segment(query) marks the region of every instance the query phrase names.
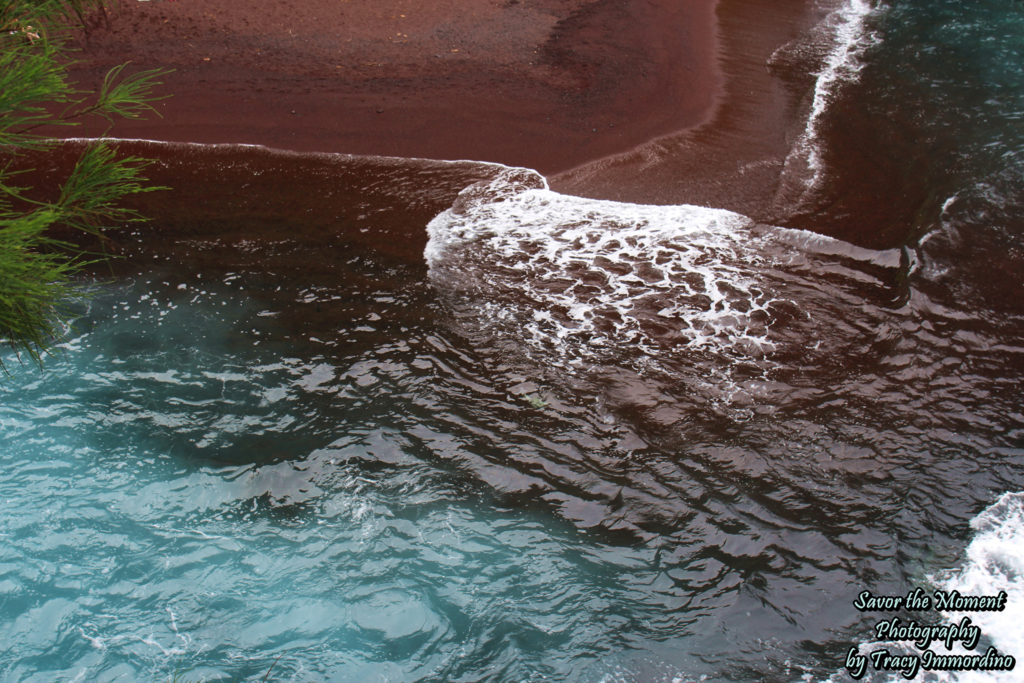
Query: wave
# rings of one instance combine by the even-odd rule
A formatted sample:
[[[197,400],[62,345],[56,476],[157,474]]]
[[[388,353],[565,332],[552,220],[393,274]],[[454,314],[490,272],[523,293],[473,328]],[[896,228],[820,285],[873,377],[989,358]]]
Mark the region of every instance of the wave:
[[[782,61],[782,52],[825,51],[823,55],[811,57],[804,55],[799,61],[821,61],[816,71],[809,110],[804,128],[795,141],[785,162],[775,204],[794,210],[804,206],[820,188],[827,174],[823,156],[823,126],[831,104],[842,87],[857,80],[864,63],[863,58],[867,49],[879,41],[879,37],[869,30],[869,20],[877,10],[869,0],[847,0],[833,11],[798,45],[788,44],[779,49],[769,62]]]
[[[974,535],[965,551],[963,565],[953,570],[939,573],[929,578],[937,588],[948,592],[957,591],[963,595],[996,596],[1002,591],[1007,594],[1005,610],[962,613],[944,613],[947,621],[956,623],[967,615],[1002,654],[1018,655],[1024,651],[1024,634],[1019,627],[1024,613],[1024,492],[1007,492],[970,522]],[[953,676],[948,674],[939,680],[954,680],[964,683],[976,681],[994,682],[1020,680],[1020,673],[1016,672],[963,672]],[[975,648],[975,652],[958,654],[983,654],[987,645]]]
[[[836,344],[848,344],[848,335],[827,333],[834,321],[844,319],[833,307],[885,298],[891,273],[906,265],[899,250],[874,251],[805,231],[760,224],[739,213],[690,205],[650,206],[580,198],[551,192],[542,176],[526,169],[511,169],[464,190],[451,208],[439,214],[427,226],[428,242],[424,252],[430,280],[448,306],[455,324],[479,348],[500,349],[503,359],[516,358],[547,372],[620,373],[625,369],[683,384],[697,403],[744,404],[785,357],[836,353]]]
[[[980,636],[972,649],[968,649],[960,642],[954,642],[951,650],[934,642],[928,649],[938,656],[982,656],[993,647],[1000,657],[1010,656],[1017,660],[1020,652],[1024,650],[1024,638],[1019,627],[1024,608],[1024,492],[1007,492],[969,522],[974,535],[964,552],[961,566],[927,576],[926,580],[931,586],[923,586],[925,596],[933,596],[936,591],[968,597],[1006,595],[1005,608],[1001,610],[956,612],[930,611],[923,613],[933,618],[919,619],[921,624],[960,624],[965,617],[980,630]],[[864,657],[881,648],[896,656],[918,657],[922,663],[913,677],[937,683],[1009,683],[1020,679],[1018,661],[1010,671],[991,670],[981,671],[925,670],[923,651],[910,642],[890,641],[863,642],[858,646],[858,653]],[[907,679],[898,673],[877,673],[869,663],[863,681],[893,683]],[[846,670],[829,676],[828,683],[851,679]]]
[[[542,345],[550,339],[586,338],[587,344],[636,343],[650,350],[657,338],[695,347],[717,344],[766,343],[763,326],[771,300],[742,269],[739,261],[758,262],[754,241],[743,246],[736,229],[750,221],[728,211],[691,206],[653,207],[574,198],[552,192],[535,182],[533,188],[519,181],[524,174],[516,171],[512,180],[504,177],[465,192],[454,207],[429,223],[426,255],[432,279],[494,295],[515,288],[525,297],[519,303],[535,311],[523,328],[528,340]],[[462,278],[469,260],[488,269],[483,278]],[[460,250],[466,258],[451,258]]]

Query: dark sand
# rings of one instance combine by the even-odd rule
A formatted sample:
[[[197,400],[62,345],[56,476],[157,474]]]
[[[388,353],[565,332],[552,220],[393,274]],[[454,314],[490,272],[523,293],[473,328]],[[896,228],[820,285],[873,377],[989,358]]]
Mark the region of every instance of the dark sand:
[[[674,131],[623,153],[596,160],[550,178],[553,188],[567,193],[646,204],[695,204],[725,208],[766,220],[777,219],[772,207],[783,165],[794,139],[805,126],[804,98],[814,81],[804,73],[795,81],[780,63],[779,48],[797,39],[822,18],[809,9],[806,0],[721,0],[717,5],[719,61],[724,78],[718,104],[706,121],[689,129]]]
[[[173,67],[163,89],[173,97],[156,106],[164,118],[118,123],[111,135],[176,141],[253,143],[293,150],[490,161],[527,166],[549,174],[632,148],[657,136],[694,125],[708,117],[720,88],[715,52],[714,0],[656,4],[640,0],[438,0],[429,4],[404,0],[313,0],[235,5],[198,0],[176,2],[123,0],[106,27],[99,23],[81,45],[83,65],[74,72],[82,84],[95,84],[108,67],[131,60],[131,68]],[[101,134],[103,125],[92,125],[74,134]]]
[[[812,80],[805,64],[788,67],[784,48],[823,17],[807,0],[689,0],[684,3],[655,3],[648,0],[440,0],[425,8],[408,0],[312,0],[239,7],[198,0],[177,2],[124,0],[107,27],[99,24],[82,43],[82,65],[74,72],[84,85],[95,84],[110,67],[129,60],[132,68],[170,67],[163,90],[172,96],[156,105],[163,117],[118,123],[109,133],[118,137],[210,143],[254,143],[282,149],[440,159],[469,159],[525,166],[544,172],[555,191],[652,205],[690,203],[731,209],[763,221],[786,224],[792,216],[776,202],[784,159],[803,127]],[[856,224],[814,227],[866,246],[884,246]],[[103,124],[76,130],[75,135],[100,135]]]

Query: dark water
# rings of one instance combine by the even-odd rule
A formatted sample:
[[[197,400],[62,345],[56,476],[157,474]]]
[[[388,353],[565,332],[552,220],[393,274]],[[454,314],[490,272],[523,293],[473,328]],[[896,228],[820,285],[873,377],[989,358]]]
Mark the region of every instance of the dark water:
[[[234,148],[175,148],[193,171],[194,205],[174,207],[116,276],[99,285],[45,373],[19,365],[1,387],[0,674],[5,680],[257,679],[294,680],[849,680],[843,668],[850,647],[871,648],[877,616],[852,607],[859,591],[902,595],[915,586],[1010,596],[1006,612],[975,615],[987,644],[1021,657],[1024,467],[1022,253],[1022,10],[1018,3],[895,3],[873,7],[852,4],[826,28],[835,60],[816,61],[821,97],[788,168],[795,218],[787,229],[716,209],[625,205],[557,195],[534,172],[483,165],[285,155]],[[892,237],[879,252],[824,236],[851,219]]]

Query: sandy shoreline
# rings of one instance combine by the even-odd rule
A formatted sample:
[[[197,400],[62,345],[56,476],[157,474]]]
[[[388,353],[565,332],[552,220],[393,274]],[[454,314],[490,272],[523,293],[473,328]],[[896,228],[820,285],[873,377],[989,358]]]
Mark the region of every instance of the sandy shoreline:
[[[300,6],[277,4],[237,7],[208,2],[126,2],[111,14],[110,28],[98,25],[80,46],[82,64],[73,72],[82,84],[94,84],[110,66],[131,60],[132,68],[173,67],[163,90],[173,96],[157,105],[163,118],[118,123],[111,133],[117,136],[193,142],[253,143],[293,150],[501,162],[553,173],[635,147],[654,137],[702,122],[712,109],[721,86],[715,55],[714,0],[686,2],[675,8],[609,0],[443,0],[428,7],[402,0],[368,3],[309,0]],[[102,123],[73,131],[76,136],[103,133]]]
[[[780,68],[773,65],[780,47],[798,39],[822,18],[805,0],[719,0],[716,15],[719,34],[718,47],[723,86],[717,105],[704,122],[687,129],[680,129],[619,154],[596,160],[549,178],[554,190],[598,198],[649,204],[695,204],[725,208],[768,222],[779,217],[773,214],[773,202],[782,169],[794,137],[806,125],[800,108],[803,95],[813,82],[807,75],[802,83],[787,83]]]
[[[443,0],[424,9],[405,0],[368,3],[310,0],[302,5],[221,6],[204,0],[174,1],[122,2],[108,26],[97,26],[82,45],[74,75],[85,85],[96,83],[111,66],[131,60],[132,68],[173,68],[162,90],[172,96],[156,105],[163,118],[120,122],[109,132],[116,137],[207,143],[248,143],[295,151],[488,161],[537,169],[562,193],[645,204],[696,204],[733,210],[766,222],[787,224],[789,216],[775,205],[784,161],[806,118],[806,97],[813,82],[805,64],[789,68],[779,48],[803,37],[824,16],[821,7],[806,0],[699,0],[670,7],[637,0]],[[840,227],[834,235],[871,247],[874,241]],[[105,123],[72,130],[75,136],[103,134]]]

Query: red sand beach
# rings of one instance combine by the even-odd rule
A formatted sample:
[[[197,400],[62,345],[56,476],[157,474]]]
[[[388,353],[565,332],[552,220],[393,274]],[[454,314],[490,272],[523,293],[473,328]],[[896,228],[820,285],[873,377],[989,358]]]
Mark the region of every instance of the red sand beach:
[[[629,150],[583,164],[578,167],[549,178],[554,188],[567,193],[646,204],[669,204],[688,203],[725,208],[771,222],[773,201],[783,164],[796,134],[803,130],[805,113],[801,111],[802,99],[812,84],[808,75],[800,72],[794,84],[778,56],[779,48],[795,40],[823,18],[804,0],[721,0],[717,3],[718,57],[722,86],[715,108],[700,125],[677,129]]]
[[[131,68],[172,67],[162,90],[171,97],[155,105],[163,117],[117,123],[111,135],[173,141],[251,143],[290,150],[491,161],[534,168],[545,174],[557,191],[594,197],[644,203],[691,203],[727,208],[769,221],[783,161],[801,121],[799,105],[808,83],[794,85],[772,64],[777,48],[796,38],[821,17],[805,0],[691,0],[681,3],[654,3],[642,0],[444,0],[424,6],[407,0],[274,2],[252,6],[224,5],[203,0],[125,0],[81,42],[76,79],[93,86],[111,66],[131,60]],[[105,130],[100,121],[73,134],[97,135]]]
[[[400,0],[311,0],[237,5],[200,0],[162,1],[123,0],[111,14],[109,28],[99,23],[80,46],[83,63],[74,73],[84,84],[94,84],[109,67],[130,60],[133,68],[167,67],[176,70],[163,81],[170,98],[157,106],[163,118],[117,124],[112,135],[179,141],[257,143],[291,150],[496,161],[552,173],[632,148],[652,138],[699,123],[709,115],[720,87],[715,55],[714,1],[693,0],[676,5],[616,0],[443,0],[427,4]],[[84,132],[95,134],[104,130],[98,124]]]

